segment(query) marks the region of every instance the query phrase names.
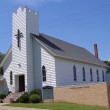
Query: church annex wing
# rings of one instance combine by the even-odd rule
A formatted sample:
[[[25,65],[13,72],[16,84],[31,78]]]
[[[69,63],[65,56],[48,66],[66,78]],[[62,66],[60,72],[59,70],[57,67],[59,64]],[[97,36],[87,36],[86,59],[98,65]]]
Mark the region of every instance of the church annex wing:
[[[12,45],[7,52],[3,60],[1,61],[0,66],[1,67],[3,67],[4,64],[10,55],[11,53],[12,55]]]

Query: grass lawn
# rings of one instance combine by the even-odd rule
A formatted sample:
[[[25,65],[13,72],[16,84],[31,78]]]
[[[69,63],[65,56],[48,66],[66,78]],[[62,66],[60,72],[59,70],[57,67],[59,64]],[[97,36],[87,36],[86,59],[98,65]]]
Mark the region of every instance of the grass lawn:
[[[47,109],[52,110],[110,110],[110,109],[100,107],[94,106],[90,106],[82,105],[67,103],[47,103],[33,104],[29,104],[17,103],[13,103],[11,104],[7,104],[6,106],[22,107],[33,108],[35,108]]]

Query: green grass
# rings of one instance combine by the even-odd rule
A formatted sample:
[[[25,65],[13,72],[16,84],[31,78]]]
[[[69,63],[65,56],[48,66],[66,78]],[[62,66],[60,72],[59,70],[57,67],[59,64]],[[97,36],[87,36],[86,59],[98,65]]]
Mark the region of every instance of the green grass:
[[[19,107],[34,108],[38,108],[52,110],[109,110],[109,109],[101,107],[95,106],[89,106],[76,104],[68,103],[45,103],[35,104],[31,104],[17,103],[14,103],[10,104],[5,105],[7,106]]]

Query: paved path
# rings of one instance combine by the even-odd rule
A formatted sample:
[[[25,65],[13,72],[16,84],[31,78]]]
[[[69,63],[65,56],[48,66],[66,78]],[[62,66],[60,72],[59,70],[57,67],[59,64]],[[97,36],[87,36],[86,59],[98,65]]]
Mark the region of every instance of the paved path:
[[[25,108],[17,107],[13,107],[1,106],[4,104],[0,104],[0,110],[25,110],[23,109],[30,110],[43,110],[45,109],[41,109],[29,108]]]

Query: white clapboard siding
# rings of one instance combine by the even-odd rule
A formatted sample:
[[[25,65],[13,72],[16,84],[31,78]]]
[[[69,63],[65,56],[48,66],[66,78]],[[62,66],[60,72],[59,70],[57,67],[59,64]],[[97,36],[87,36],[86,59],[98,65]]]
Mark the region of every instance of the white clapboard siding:
[[[0,93],[6,93],[5,89],[6,91],[6,88],[4,88],[4,81],[0,81]]]
[[[5,93],[7,93],[9,91],[15,91],[13,89],[13,85],[10,85],[10,71],[14,70],[13,69],[12,64],[12,52],[11,51],[9,55],[8,56],[8,57],[5,62],[3,66],[4,72],[3,78],[4,77],[5,78],[4,83],[4,87],[3,88]]]
[[[56,80],[55,67],[55,58],[47,51],[42,47],[41,50],[41,65],[43,66],[43,64],[46,68],[46,73],[47,81],[42,83],[43,86],[51,86],[56,87]],[[42,68],[42,67],[41,67],[41,68]]]
[[[27,78],[28,84],[28,91],[30,91],[34,89],[34,74],[33,67],[34,69],[33,64],[33,59],[34,61],[33,56],[33,41],[31,35],[30,37],[30,33],[33,33],[38,35],[39,31],[38,33],[38,13],[35,13],[35,12],[31,10],[27,10],[26,15],[26,38],[27,36],[26,40],[27,46],[26,44],[27,48],[27,70],[28,80]]]
[[[57,86],[73,85],[82,84],[93,83],[97,83],[97,74],[96,72],[98,68],[99,74],[99,82],[102,82],[103,81],[102,72],[103,69],[104,73],[106,73],[106,68],[94,65],[82,63],[83,62],[78,62],[74,61],[61,58],[57,58],[55,59],[56,75],[56,80]],[[74,65],[76,66],[77,80],[78,81],[74,81],[73,71],[73,67]],[[86,80],[87,81],[83,81],[82,69],[83,67],[85,68]],[[93,75],[93,80],[91,83],[90,76],[90,68],[92,69]]]
[[[23,8],[19,8],[16,13],[13,14],[13,28],[12,49],[13,68],[13,73],[16,75],[24,74],[25,76],[25,89],[26,91],[30,91],[34,89],[34,76],[33,67],[34,69],[33,64],[33,41],[31,35],[30,37],[30,33],[38,34],[38,13],[37,15],[34,11],[30,10],[26,9],[28,8],[21,9]],[[15,35],[17,34],[17,30],[19,29],[23,36],[20,39],[20,50],[17,46],[17,39]],[[18,81],[17,75],[15,81]],[[20,68],[18,64],[22,65],[21,66]],[[16,85],[17,87],[17,83],[15,83]],[[16,89],[15,92],[17,89],[16,87]]]
[[[21,75],[25,75],[25,91],[30,91],[34,89],[34,81],[33,62],[34,64],[33,59],[33,41],[31,35],[30,37],[30,33],[33,33],[38,35],[39,31],[38,33],[38,14],[33,11],[26,8],[18,8],[18,9],[14,14],[13,12],[12,29],[12,54],[10,58],[10,55],[6,62],[4,66],[5,72],[4,77],[6,78],[7,90],[14,92],[18,91],[19,87],[19,83],[18,76]],[[15,35],[17,34],[18,28],[22,34],[21,38],[20,39],[20,48],[18,48],[17,43],[17,37]],[[13,73],[13,83],[14,84],[10,85],[10,71],[14,72]],[[20,64],[21,66],[18,65]]]
[[[35,89],[38,89],[42,87],[42,82],[41,69],[41,46],[34,38],[33,41],[33,47],[34,51],[33,49],[34,57],[34,81]]]
[[[13,18],[12,31],[12,56],[13,68],[12,72],[13,70],[14,80],[14,86],[15,91],[18,91],[19,88],[15,88],[17,85],[15,82],[18,81],[16,76],[16,78],[15,79],[15,75],[19,75],[24,74],[25,76],[25,85],[27,88],[27,55],[26,51],[27,53],[26,48],[27,50],[26,44],[27,46],[26,41],[26,9],[19,8],[16,13],[13,14]],[[18,48],[17,43],[17,37],[15,35],[17,34],[17,30],[19,29],[23,36],[20,38],[20,48]],[[22,65],[21,66],[20,68],[18,64]]]

